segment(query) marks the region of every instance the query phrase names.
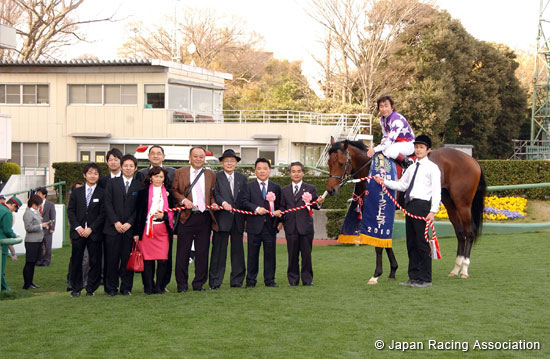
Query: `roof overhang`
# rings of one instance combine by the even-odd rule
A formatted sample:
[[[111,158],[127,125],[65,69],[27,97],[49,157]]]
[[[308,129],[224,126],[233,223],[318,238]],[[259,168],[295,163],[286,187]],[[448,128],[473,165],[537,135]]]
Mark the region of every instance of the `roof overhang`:
[[[73,133],[69,134],[69,136],[77,138],[82,138],[80,137],[89,138],[109,138],[111,137],[111,133]]]
[[[216,90],[227,90],[227,88],[213,84],[209,83],[202,83],[196,82],[177,79],[173,78],[169,78],[168,81],[169,84],[183,85],[193,87],[204,88]]]

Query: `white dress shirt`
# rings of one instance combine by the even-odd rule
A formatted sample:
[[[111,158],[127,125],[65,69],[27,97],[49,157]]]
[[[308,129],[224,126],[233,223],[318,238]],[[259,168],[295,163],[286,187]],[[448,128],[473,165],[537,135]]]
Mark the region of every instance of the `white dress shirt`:
[[[205,184],[205,177],[204,172],[200,177],[196,184],[193,186],[192,190],[193,206],[197,206],[198,205],[197,198],[199,194],[197,193],[198,189],[197,185],[199,185],[203,192],[202,197],[203,195],[205,205],[206,205]],[[192,184],[195,179],[196,175],[195,174],[196,169],[192,167],[190,167],[190,184]],[[197,175],[199,174],[202,169],[202,168],[198,170]]]
[[[409,195],[411,200],[416,199],[431,201],[431,207],[430,212],[437,213],[441,199],[441,174],[437,165],[426,157],[419,161],[418,160],[419,165],[414,184]],[[398,181],[388,180],[384,180],[384,184],[388,188],[404,192],[407,190],[414,174],[417,165],[415,164],[408,167],[401,179]]]
[[[295,187],[298,186],[298,192],[300,191],[303,181],[304,180],[300,180],[300,182],[296,183],[292,182],[292,192],[294,196],[295,191]]]

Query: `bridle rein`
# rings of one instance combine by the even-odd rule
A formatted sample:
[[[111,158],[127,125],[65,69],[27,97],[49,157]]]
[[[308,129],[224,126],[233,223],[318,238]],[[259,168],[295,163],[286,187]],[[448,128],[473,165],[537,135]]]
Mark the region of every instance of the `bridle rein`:
[[[344,171],[342,175],[340,176],[332,174],[329,174],[329,178],[336,178],[340,180],[339,186],[342,186],[349,182],[352,178],[353,180],[357,174],[366,167],[372,162],[372,158],[369,158],[369,160],[357,170],[347,175],[348,171],[348,167],[351,172],[353,170],[351,161],[351,157],[349,152],[346,148],[345,152],[340,149],[336,151],[346,155],[346,161]]]

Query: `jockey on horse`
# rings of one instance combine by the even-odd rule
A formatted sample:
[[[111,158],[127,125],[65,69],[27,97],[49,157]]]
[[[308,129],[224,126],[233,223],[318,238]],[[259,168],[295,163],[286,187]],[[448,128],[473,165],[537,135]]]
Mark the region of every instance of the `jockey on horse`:
[[[413,163],[407,156],[414,154],[414,141],[415,137],[411,127],[405,117],[395,111],[393,99],[389,96],[382,96],[377,101],[377,108],[381,115],[380,120],[383,136],[381,143],[373,148],[369,148],[367,155],[371,159],[376,152],[381,152],[387,157],[393,159],[405,169]]]

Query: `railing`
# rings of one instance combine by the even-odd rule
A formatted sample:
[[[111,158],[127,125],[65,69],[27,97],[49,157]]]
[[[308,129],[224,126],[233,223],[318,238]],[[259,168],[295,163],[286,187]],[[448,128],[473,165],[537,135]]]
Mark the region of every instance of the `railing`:
[[[58,187],[58,203],[63,203],[63,186],[67,184],[66,183],[65,181],[60,181],[62,182],[57,182],[52,184],[41,186],[23,190],[21,191],[11,193],[3,194],[3,196],[7,198],[11,196],[15,196],[19,194],[33,192],[31,191],[35,191],[40,188]]]
[[[550,140],[512,140],[514,145],[514,154],[509,158],[517,160],[533,160],[550,159]]]
[[[287,110],[225,110],[220,113],[212,114],[199,114],[188,111],[169,110],[170,122],[175,123],[279,123],[290,123],[335,126],[343,116],[346,127],[351,127],[359,119],[361,126],[370,128],[372,115],[368,114],[350,114],[334,113],[330,114],[301,111]]]

